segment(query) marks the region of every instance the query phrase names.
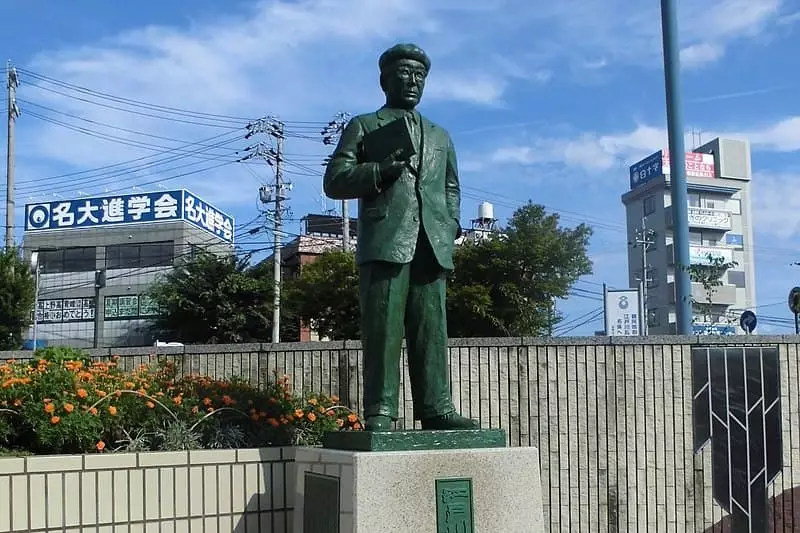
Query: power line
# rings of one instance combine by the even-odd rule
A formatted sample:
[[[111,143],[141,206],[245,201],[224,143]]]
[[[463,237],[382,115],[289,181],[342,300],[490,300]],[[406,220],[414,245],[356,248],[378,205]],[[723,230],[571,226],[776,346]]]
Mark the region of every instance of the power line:
[[[6,190],[6,213],[5,244],[7,248],[12,248],[14,244],[15,187],[14,181],[15,163],[15,123],[20,114],[16,99],[16,90],[19,85],[19,78],[16,70],[8,60],[7,67],[7,147]]]
[[[273,309],[272,342],[276,343],[280,342],[281,273],[282,262],[281,257],[282,245],[281,241],[282,219],[289,212],[282,204],[289,199],[287,195],[293,185],[283,180],[283,149],[285,138],[285,127],[283,123],[272,117],[265,117],[247,125],[248,132],[245,138],[250,138],[256,135],[266,134],[269,140],[265,142],[260,142],[245,149],[246,154],[239,161],[245,161],[255,158],[262,159],[275,170],[275,186],[262,186],[259,191],[259,198],[263,204],[274,204],[273,208],[267,212],[272,215],[274,231],[273,256],[274,291]],[[271,139],[275,139],[275,147],[271,147]]]
[[[656,234],[654,230],[648,228],[647,225],[646,217],[642,217],[641,227],[637,228],[631,246],[641,250],[641,272],[637,277],[640,288],[640,330],[644,336],[648,334],[649,313],[648,300],[648,292],[649,284],[654,280],[651,276],[651,269],[648,264],[648,253],[650,249],[655,243]]]

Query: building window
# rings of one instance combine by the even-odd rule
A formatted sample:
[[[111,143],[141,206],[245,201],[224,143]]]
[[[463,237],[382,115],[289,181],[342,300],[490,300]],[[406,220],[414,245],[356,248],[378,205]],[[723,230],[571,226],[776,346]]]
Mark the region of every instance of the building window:
[[[690,207],[701,207],[700,198],[700,194],[698,193],[689,192],[688,195],[688,202]]]
[[[702,245],[703,241],[702,236],[703,238],[702,232],[689,230],[689,243],[693,245]]]
[[[135,244],[128,244],[108,246],[106,249],[106,269],[140,268],[166,266],[171,266],[174,261],[174,241],[159,242]]]
[[[660,322],[658,313],[656,309],[648,309],[647,315],[648,319],[648,327],[656,327],[660,326]]]
[[[656,207],[655,196],[650,196],[643,199],[643,216],[647,216],[655,212]]]
[[[739,271],[729,270],[728,273],[728,283],[737,287],[742,288],[746,288],[745,271]]]
[[[40,250],[41,273],[57,273],[80,272],[92,271],[96,269],[96,247],[73,247],[54,250]]]

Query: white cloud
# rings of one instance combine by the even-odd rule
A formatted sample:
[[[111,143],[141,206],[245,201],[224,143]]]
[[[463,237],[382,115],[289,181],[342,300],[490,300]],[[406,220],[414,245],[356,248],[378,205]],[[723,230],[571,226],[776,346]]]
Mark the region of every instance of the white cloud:
[[[715,61],[722,57],[725,51],[723,47],[717,44],[699,43],[687,47],[681,50],[681,66],[685,66],[688,68],[695,68]]]
[[[761,233],[774,236],[783,240],[800,237],[800,196],[796,193],[797,185],[800,180],[800,173],[781,173],[777,174],[761,173],[756,173],[753,178],[753,204],[754,218]]]
[[[639,124],[632,131],[607,134],[585,132],[574,137],[548,138],[537,136],[526,142],[512,142],[489,151],[485,158],[494,163],[525,165],[556,163],[593,172],[608,170],[615,167],[624,167],[668,145],[667,129]],[[720,137],[748,139],[753,150],[780,152],[791,152],[800,151],[800,116],[785,118],[772,124],[736,131],[704,131],[704,139]],[[687,133],[684,142],[687,150],[691,149],[692,143],[691,134]]]
[[[481,73],[448,73],[440,74],[432,72],[430,82],[425,91],[425,97],[429,99],[454,101],[493,106],[501,103],[502,96],[508,84],[506,80],[501,77],[494,77]]]

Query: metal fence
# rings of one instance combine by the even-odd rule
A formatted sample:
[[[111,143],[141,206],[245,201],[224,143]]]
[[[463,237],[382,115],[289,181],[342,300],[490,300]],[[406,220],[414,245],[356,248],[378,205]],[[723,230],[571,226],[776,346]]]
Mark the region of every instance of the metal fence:
[[[535,446],[540,448],[545,519],[552,531],[699,532],[734,531],[729,514],[719,503],[722,479],[712,465],[712,443],[695,452],[693,421],[695,388],[692,379],[692,352],[706,346],[734,349],[746,341],[760,355],[776,352],[779,365],[780,422],[778,431],[781,471],[767,489],[769,499],[767,531],[800,531],[800,369],[797,337],[752,336],[747,338],[683,337],[537,339],[531,338],[451,339],[450,347],[452,397],[458,409],[464,414],[480,420],[482,427],[505,428],[510,446]],[[260,385],[274,373],[290,375],[296,389],[338,394],[343,402],[358,407],[361,395],[361,367],[359,342],[338,342],[197,346],[177,348],[114,349],[91,352],[97,356],[119,354],[126,365],[134,366],[161,354],[177,362],[186,373],[241,377]],[[399,428],[414,428],[410,389],[405,371],[402,383]],[[727,483],[740,483],[730,468]]]

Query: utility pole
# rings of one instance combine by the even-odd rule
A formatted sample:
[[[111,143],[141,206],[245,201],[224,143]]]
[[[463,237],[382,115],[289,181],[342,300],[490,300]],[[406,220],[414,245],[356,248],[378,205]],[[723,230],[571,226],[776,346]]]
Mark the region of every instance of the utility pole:
[[[261,142],[246,148],[247,154],[238,161],[243,161],[257,157],[264,159],[275,171],[275,181],[273,186],[266,185],[261,187],[259,191],[260,201],[265,204],[274,204],[267,212],[272,217],[274,238],[273,245],[273,273],[274,281],[272,343],[280,343],[281,277],[281,268],[282,264],[281,253],[282,220],[284,215],[288,213],[288,209],[282,204],[289,199],[287,195],[292,188],[292,184],[283,180],[284,124],[276,119],[269,117],[255,121],[247,126],[249,131],[245,138],[249,138],[256,134],[266,134],[270,138],[268,142]],[[275,139],[275,148],[271,144],[271,139]]]
[[[16,101],[16,89],[19,85],[19,80],[17,72],[9,60],[7,63],[7,103],[8,107],[7,126],[7,165],[6,186],[7,190],[6,195],[6,222],[5,245],[8,249],[14,246],[15,188],[14,180],[15,160],[14,152],[15,144],[15,123],[20,114]]]
[[[339,112],[331,122],[322,130],[321,134],[323,137],[323,144],[327,145],[331,145],[337,142],[345,128],[350,118],[350,114],[343,112]],[[342,221],[343,250],[346,252],[350,250],[350,222],[348,201],[343,199],[341,203]],[[322,164],[327,165],[329,158]]]
[[[647,228],[646,219],[647,218],[643,217],[641,227],[636,229],[635,236],[632,245],[641,249],[642,274],[638,278],[640,286],[640,333],[645,336],[648,334],[648,308],[647,303],[648,283],[652,281],[649,272],[649,266],[647,254],[651,246],[655,245],[655,232]]]
[[[674,225],[673,236],[675,255],[676,321],[677,335],[692,335],[692,301],[691,283],[687,267],[690,265],[688,211],[688,196],[685,163],[684,131],[681,112],[680,69],[680,49],[679,44],[676,0],[661,0],[661,15],[668,135],[670,158],[670,185],[672,210]]]

